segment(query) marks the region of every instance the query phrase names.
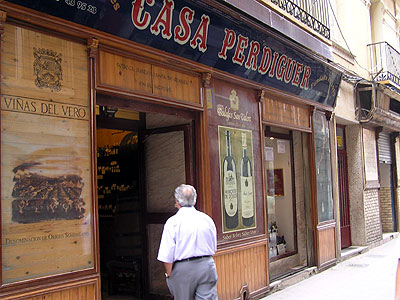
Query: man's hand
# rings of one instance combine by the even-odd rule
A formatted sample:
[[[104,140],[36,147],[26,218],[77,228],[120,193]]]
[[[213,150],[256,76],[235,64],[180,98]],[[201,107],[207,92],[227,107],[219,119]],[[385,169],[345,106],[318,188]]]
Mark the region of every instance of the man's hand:
[[[164,261],[164,266],[166,273],[168,277],[170,276],[172,271],[173,263],[165,263]]]

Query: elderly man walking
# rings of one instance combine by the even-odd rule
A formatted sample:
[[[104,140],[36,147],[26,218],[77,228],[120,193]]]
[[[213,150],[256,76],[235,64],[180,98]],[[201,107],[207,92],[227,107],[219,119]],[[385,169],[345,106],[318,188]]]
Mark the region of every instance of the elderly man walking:
[[[175,201],[175,205],[178,209],[177,213],[168,219],[164,226],[158,256],[158,260],[164,263],[166,273],[165,274],[168,287],[175,300],[218,300],[216,285],[217,285],[217,275],[215,263],[212,257],[216,250],[216,228],[212,219],[207,215],[197,210],[194,206],[196,203],[197,193],[193,186],[182,184],[176,188],[174,193]]]

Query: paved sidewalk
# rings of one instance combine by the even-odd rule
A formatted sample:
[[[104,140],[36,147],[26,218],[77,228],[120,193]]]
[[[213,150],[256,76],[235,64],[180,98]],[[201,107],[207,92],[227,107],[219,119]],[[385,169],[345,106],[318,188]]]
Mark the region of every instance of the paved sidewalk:
[[[266,296],[263,300],[300,300],[304,299],[311,300],[355,299],[366,300],[394,300],[395,276],[398,259],[400,256],[400,238],[394,238],[387,242],[366,252],[343,261],[335,266],[308,278],[296,284]]]

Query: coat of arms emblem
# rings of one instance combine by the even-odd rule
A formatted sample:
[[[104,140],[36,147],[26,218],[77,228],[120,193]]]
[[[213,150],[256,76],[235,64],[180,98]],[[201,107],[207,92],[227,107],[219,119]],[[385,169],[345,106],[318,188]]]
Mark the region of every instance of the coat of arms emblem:
[[[237,111],[239,108],[239,96],[238,98],[236,90],[232,89],[234,90],[231,90],[231,93],[229,97],[231,109]]]
[[[33,48],[33,52],[35,59],[33,66],[34,73],[35,77],[35,83],[37,87],[42,88],[49,88],[53,90],[57,91],[61,90],[62,70],[61,63],[62,59],[62,55],[54,51],[47,49],[41,48],[39,49]]]

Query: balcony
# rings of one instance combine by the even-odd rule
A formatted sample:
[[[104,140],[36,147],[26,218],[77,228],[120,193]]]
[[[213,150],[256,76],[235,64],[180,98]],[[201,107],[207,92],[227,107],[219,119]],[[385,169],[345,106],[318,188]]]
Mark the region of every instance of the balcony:
[[[330,33],[328,13],[328,0],[271,0],[272,3],[276,5],[281,9],[285,11],[324,37],[330,40]]]
[[[381,42],[368,45],[372,71],[371,74],[374,79],[380,83],[394,88],[400,92],[400,53],[391,46],[386,42]]]

